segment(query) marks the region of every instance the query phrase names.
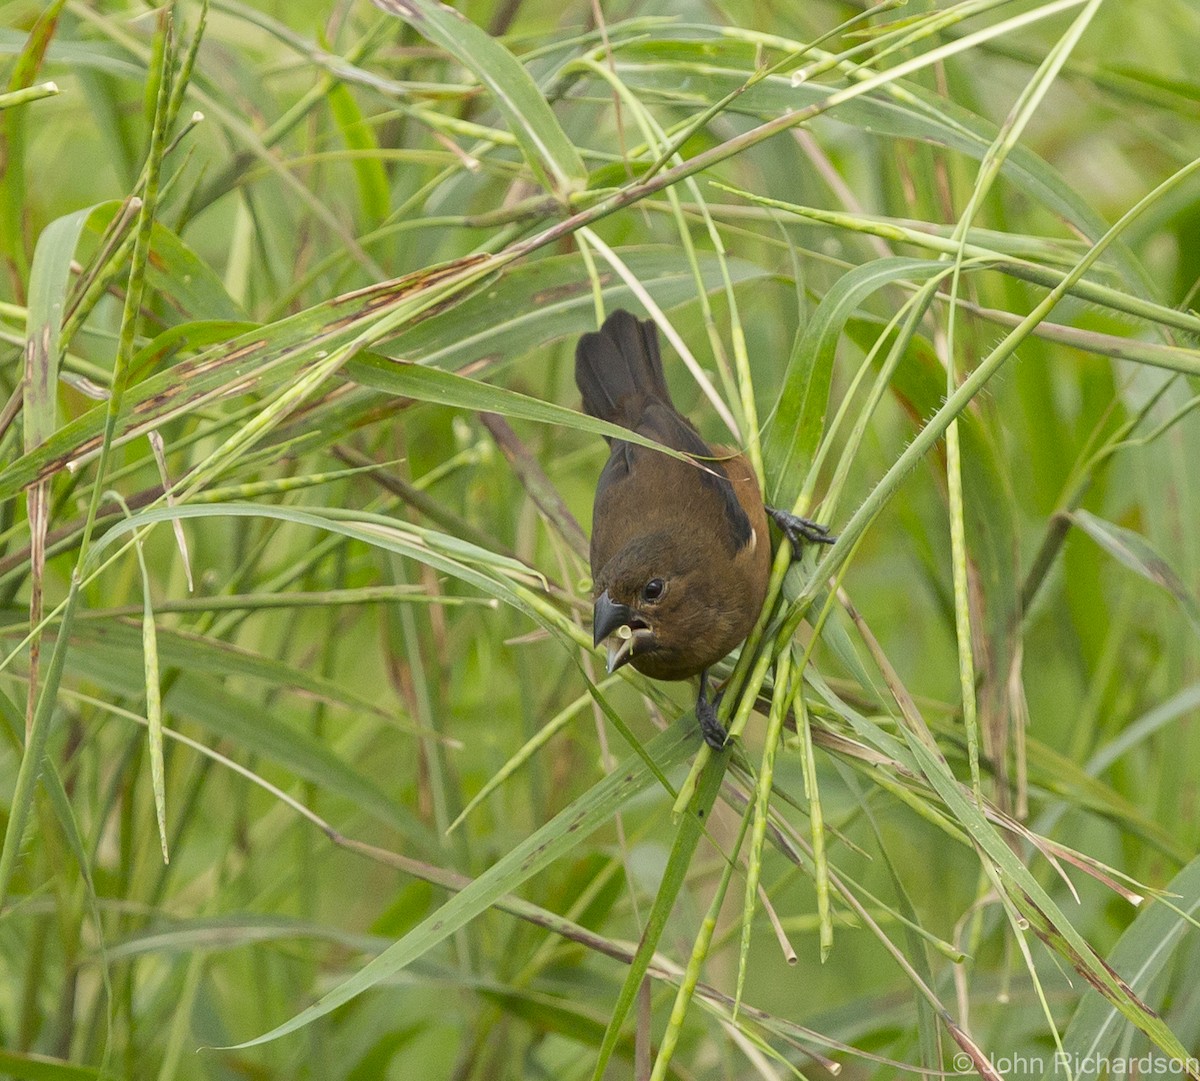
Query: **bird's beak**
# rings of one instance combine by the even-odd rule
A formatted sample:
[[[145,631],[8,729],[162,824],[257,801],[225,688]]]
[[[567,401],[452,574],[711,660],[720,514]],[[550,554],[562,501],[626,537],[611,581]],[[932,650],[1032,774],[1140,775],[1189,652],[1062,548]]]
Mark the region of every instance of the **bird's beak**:
[[[594,602],[594,645],[598,645],[619,627],[628,625],[633,615],[632,610],[626,605],[614,602],[606,589]]]
[[[646,648],[647,643],[653,643],[654,633],[637,619],[629,606],[614,602],[606,590],[594,601],[594,644],[598,646],[602,641],[615,633],[616,637],[609,642],[607,650],[607,672],[611,674],[631,660],[637,647]]]

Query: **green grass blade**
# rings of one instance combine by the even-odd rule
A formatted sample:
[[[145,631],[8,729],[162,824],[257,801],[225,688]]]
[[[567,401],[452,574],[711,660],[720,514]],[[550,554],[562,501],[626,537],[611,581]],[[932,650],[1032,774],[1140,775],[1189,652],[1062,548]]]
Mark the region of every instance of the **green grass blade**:
[[[134,543],[142,579],[143,592],[142,645],[144,669],[146,711],[152,790],[163,861],[169,863],[163,747],[163,730],[161,688],[157,631],[151,591],[151,579],[146,563],[142,542],[139,537]]]
[[[1150,542],[1138,533],[1102,519],[1080,508],[1070,514],[1071,520],[1111,556],[1126,567],[1170,593],[1178,603],[1194,629],[1200,635],[1200,604],[1179,575],[1161,555]]]
[[[276,323],[269,333],[258,327],[131,387],[115,428],[118,445],[173,417],[199,408],[223,396],[233,384],[246,390],[290,377],[305,364],[325,356],[394,313],[414,294],[448,274],[472,269],[488,261],[486,257],[470,257],[452,264],[357,291]],[[0,472],[0,501],[29,483],[58,471],[77,457],[95,452],[102,445],[107,409],[99,406],[60,428],[51,439]]]
[[[39,237],[30,272],[23,389],[23,432],[25,453],[32,452],[51,438],[58,426],[58,398],[64,313],[70,282],[70,269],[82,229],[94,209],[89,207],[51,222]],[[51,514],[49,484],[45,479],[27,491],[27,512],[30,534],[30,588],[29,611],[31,634],[29,657],[28,728],[32,726],[39,678],[46,540]]]
[[[389,354],[443,369],[455,369],[527,356],[546,343],[595,329],[597,321],[591,280],[578,255],[550,255],[512,267],[479,292],[462,300],[452,311],[434,313],[429,319],[407,328],[385,346]],[[641,244],[616,248],[628,270],[665,311],[673,309],[696,297],[695,278],[674,247]],[[627,283],[612,271],[598,273],[599,292],[606,309],[636,307],[637,300]],[[727,258],[725,265],[734,286],[765,285],[772,276],[765,267],[742,258]],[[723,287],[722,266],[711,253],[696,253],[703,288],[711,293]]]
[[[168,132],[166,128],[174,59],[173,9],[165,9],[159,13],[146,89],[146,104],[151,124],[150,138],[145,160],[143,196],[138,214],[108,402],[104,409],[104,427],[101,435],[96,473],[80,545],[79,562],[83,562],[90,544],[101,492],[104,485],[124,395],[130,377],[130,363],[135,351],[136,328],[141,318],[141,306],[159,193],[161,170]]]
[[[843,230],[875,236],[894,242],[908,244],[939,254],[955,254],[960,246],[957,242],[900,224],[886,223],[876,219],[802,206],[720,185],[715,185],[758,205],[784,211]],[[1185,331],[1194,336],[1200,333],[1200,316],[1190,311],[1183,311],[1088,276],[1072,283],[1068,291],[1072,295],[1153,324]],[[1003,245],[993,246],[966,243],[963,252],[979,264],[1023,280],[1051,288],[1061,281],[1065,272],[1061,265],[1078,259],[1079,251],[1069,254],[1065,248],[1051,260],[1042,255],[1040,261],[1008,254]],[[1182,370],[1196,372],[1196,364],[1185,359],[1195,355],[1196,350],[1181,350]],[[1112,267],[1105,267],[1109,274],[1096,277],[1111,276]]]
[[[269,657],[229,642],[214,639],[195,632],[162,626],[157,629],[157,648],[162,666],[217,677],[248,679],[265,687],[286,687],[332,706],[387,720],[401,731],[417,731],[378,703],[378,697],[342,685],[307,668]],[[81,649],[133,656],[141,646],[140,633],[132,623],[104,609],[78,613],[72,638]],[[235,602],[236,610],[266,612],[276,608],[284,596],[276,593],[269,597],[212,598],[215,611],[231,610],[218,602],[229,600]],[[406,596],[386,587],[375,594],[355,593],[345,599],[348,604],[404,602]],[[337,598],[298,593],[291,600],[306,607],[335,603]],[[170,603],[159,601],[157,608],[160,614],[173,610]],[[183,611],[205,612],[201,598],[195,608]],[[0,620],[0,630],[9,630]]]
[[[261,700],[230,692],[217,677],[201,677],[186,673],[174,682],[163,699],[166,712],[203,728],[219,740],[227,741],[248,755],[256,755],[283,768],[291,777],[310,782],[327,793],[346,799],[350,805],[384,825],[414,836],[412,815],[359,768],[351,764],[322,741],[295,727],[287,718],[264,706]],[[75,646],[78,656],[73,662],[78,672],[114,694],[134,699],[145,687],[141,653],[111,654]]]
[[[379,148],[371,128],[365,123],[363,115],[349,90],[344,84],[338,83],[331,87],[326,99],[347,146],[357,154],[351,159],[359,194],[362,222],[371,224],[385,220],[390,210],[390,192],[387,175],[382,162],[377,155]]]
[[[626,760],[613,772],[525,840],[512,848],[484,874],[472,882],[420,925],[314,1004],[269,1032],[233,1047],[240,1049],[263,1044],[302,1029],[410,964],[558,858],[575,848],[590,832],[606,822],[628,799],[655,783],[652,773],[638,757]],[[690,755],[695,745],[689,726],[677,724],[648,743],[645,750],[662,768],[670,768]]]
[[[680,816],[672,846],[654,903],[613,1009],[592,1073],[593,1081],[601,1081],[620,1038],[623,1025],[630,1012],[678,897],[722,782],[727,761],[726,755],[710,756],[686,808]],[[684,720],[690,722],[693,715],[687,714]]]
[[[57,402],[60,355],[59,343],[67,294],[70,286],[70,270],[81,235],[96,206],[77,211],[51,222],[38,238],[30,273],[27,336],[24,417],[24,442],[27,453],[51,438],[57,428]]]
[[[1160,1017],[1107,967],[978,808],[966,795],[946,768],[919,739],[909,739],[909,748],[921,761],[922,773],[993,864],[1014,903],[1053,949],[1062,954],[1103,998],[1158,1045],[1163,1051],[1181,1061],[1187,1061],[1187,1051]]]
[[[486,384],[462,375],[422,365],[391,361],[374,354],[360,354],[347,364],[347,374],[361,384],[395,395],[432,403],[566,427],[612,439],[620,439],[656,450],[684,461],[690,460],[687,456],[639,434],[614,424],[553,403],[543,401],[491,384]]]
[[[1133,220],[1200,169],[1199,158],[1174,173],[1132,207],[1084,257],[974,369],[928,423],[924,425],[842,530],[836,542],[821,559],[806,588],[805,602],[817,593],[832,572],[848,558],[854,546],[887,501],[891,499],[902,481],[941,437],[950,423],[1012,356],[1017,347],[1031,332],[1033,327],[1049,314],[1068,291],[1090,268]],[[793,633],[807,609],[807,603],[798,603],[789,621],[789,633]]]
[[[497,770],[488,779],[449,826],[448,831],[453,830],[508,779],[525,765],[578,714],[592,701],[592,694],[587,694],[579,697],[569,704],[544,725],[531,737]],[[620,677],[614,675],[596,685],[595,691],[602,693],[618,682]]]
[[[1119,974],[1133,992],[1142,996],[1154,995],[1161,984],[1161,977],[1176,964],[1180,940],[1190,931],[1194,934],[1200,913],[1200,858],[1196,858],[1183,868],[1165,888],[1169,900],[1152,900],[1122,934],[1106,959],[1107,966]],[[1080,1002],[1063,1036],[1062,1051],[1066,1062],[1074,1068],[1077,1081],[1089,1081],[1104,1076],[1104,1062],[1121,1061],[1116,1055],[1119,1040],[1129,1031],[1120,1010],[1098,996],[1087,996]],[[1044,1073],[1045,1081],[1062,1072],[1062,1061]],[[1172,1072],[1178,1073],[1177,1062],[1171,1064]]]
[[[30,103],[39,100],[57,95],[61,91],[55,82],[46,82],[18,90],[0,93],[0,111]]]
[[[58,19],[66,0],[53,0],[41,11],[27,36],[23,34],[16,60],[8,74],[4,108],[0,108],[0,177],[5,183],[4,199],[0,199],[0,262],[14,281],[26,282],[29,269],[26,224],[29,211],[26,184],[27,117],[25,109],[15,107],[50,95],[46,85],[34,86],[34,81],[42,67],[58,27]]]
[[[690,1005],[695,995],[704,962],[708,955],[730,882],[738,863],[737,856],[740,851],[749,825],[756,812],[753,805],[748,805],[742,816],[739,831],[723,867],[721,876],[693,944],[693,949],[681,980],[654,1064],[651,1081],[664,1081],[677,1048]],[[732,1016],[737,1021],[741,989],[739,971],[739,985]],[[751,913],[746,913],[744,918],[748,926]]]
[[[838,119],[859,129],[898,140],[914,140],[948,148],[980,161],[998,136],[997,124],[960,104],[906,79],[836,103],[835,109]],[[625,80],[636,90],[673,96],[681,85],[689,86],[688,104],[717,101],[746,82],[748,69],[734,70],[712,63],[712,55],[723,46],[711,41],[682,41],[664,36],[671,49],[668,57],[651,41],[638,42],[624,48],[631,61]],[[1076,186],[1029,148],[1018,146],[1004,160],[1001,174],[1040,206],[1063,218],[1091,240],[1100,237],[1107,227],[1103,217],[1080,196]],[[732,100],[727,110],[759,117],[775,117],[787,110],[801,111],[821,106],[830,96],[830,86],[813,79],[794,84],[788,75],[771,76]],[[1155,295],[1148,275],[1126,250],[1115,253],[1127,281],[1137,284],[1140,295]],[[787,47],[798,50],[803,44],[792,40]]]
[[[844,326],[867,297],[893,282],[917,280],[945,272],[945,266],[929,260],[896,257],[878,260],[844,274],[826,294],[808,322],[798,331],[763,444],[769,502],[791,508],[800,494],[806,473],[822,437],[831,384],[833,363]]]
[[[34,1053],[24,1053],[0,1048],[0,1067],[6,1076],[17,1081],[109,1081],[115,1076],[98,1068],[75,1065],[65,1060]]]
[[[741,920],[742,926],[734,1000],[734,1017],[741,1006],[762,869],[762,852],[766,836],[770,807],[769,802],[774,779],[775,759],[782,738],[783,722],[790,703],[791,651],[783,653],[776,665],[775,678],[775,693],[771,702],[762,761],[758,775],[755,797],[752,803],[753,819],[750,846],[747,856],[747,869]]]
[[[59,630],[45,675],[17,774],[0,854],[0,911],[2,911],[11,884],[34,795],[34,788],[41,770],[69,647],[69,634],[79,594],[78,578],[73,580],[63,611]]]
[[[112,526],[93,546],[90,555],[93,562],[111,545],[131,531],[152,523],[182,519],[234,517],[259,517],[297,524],[359,540],[376,548],[415,559],[470,584],[536,618],[538,611],[502,572],[524,580],[536,577],[525,565],[462,540],[395,520],[354,512],[346,515],[332,509],[324,511],[234,503],[165,506],[142,511]]]
[[[505,47],[454,9],[433,0],[373,0],[381,9],[406,21],[420,34],[449,53],[475,75],[488,90],[516,136],[528,163],[540,181],[565,202],[572,193],[583,188],[587,174],[578,151],[562,130],[553,112],[527,71]]]

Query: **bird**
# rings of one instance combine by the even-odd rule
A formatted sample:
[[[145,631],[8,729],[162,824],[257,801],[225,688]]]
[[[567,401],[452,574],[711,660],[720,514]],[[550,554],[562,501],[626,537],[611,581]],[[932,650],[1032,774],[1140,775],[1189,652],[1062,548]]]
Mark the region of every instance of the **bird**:
[[[799,559],[804,541],[828,545],[835,540],[826,527],[765,504],[750,460],[735,448],[708,444],[674,404],[665,380],[656,325],[619,308],[610,313],[598,331],[583,333],[576,346],[575,375],[585,414],[615,424],[688,456],[689,462],[630,441],[605,436],[611,451],[596,484],[589,555],[593,586],[593,630],[595,647],[607,640],[607,669],[610,674],[627,664],[652,679],[670,681],[701,677],[695,712],[705,741],[717,751],[727,744],[727,732],[716,716],[720,698],[708,697],[708,670],[747,638],[765,602],[772,564],[768,518],[776,522]]]

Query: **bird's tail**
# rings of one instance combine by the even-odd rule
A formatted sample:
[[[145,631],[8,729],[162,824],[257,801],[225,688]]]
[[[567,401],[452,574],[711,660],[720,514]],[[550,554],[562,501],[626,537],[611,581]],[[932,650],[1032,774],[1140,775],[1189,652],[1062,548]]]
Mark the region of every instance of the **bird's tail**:
[[[656,327],[652,321],[641,322],[627,311],[618,309],[607,318],[599,331],[584,334],[579,340],[576,351],[576,381],[582,395],[584,411],[592,416],[631,428],[635,427],[649,400],[656,399],[671,407],[672,401],[664,378]]]

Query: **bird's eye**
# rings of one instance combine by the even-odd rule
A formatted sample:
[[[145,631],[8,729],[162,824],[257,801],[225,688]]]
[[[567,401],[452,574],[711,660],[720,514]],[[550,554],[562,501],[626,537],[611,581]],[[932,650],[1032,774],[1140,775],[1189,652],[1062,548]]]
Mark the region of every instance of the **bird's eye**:
[[[650,602],[657,601],[663,594],[665,587],[664,581],[660,578],[653,578],[646,583],[642,591],[642,596],[645,601]]]

